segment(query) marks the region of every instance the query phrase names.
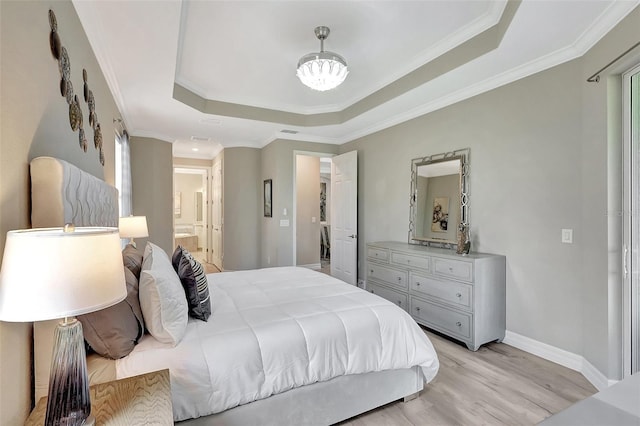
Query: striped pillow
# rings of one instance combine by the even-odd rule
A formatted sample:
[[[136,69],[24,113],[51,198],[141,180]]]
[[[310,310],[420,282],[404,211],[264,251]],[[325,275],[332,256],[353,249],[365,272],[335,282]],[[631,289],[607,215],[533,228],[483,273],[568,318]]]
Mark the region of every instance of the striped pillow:
[[[189,315],[195,318],[206,322],[211,314],[211,305],[207,279],[202,266],[184,247],[178,246],[172,257],[172,263],[179,277],[186,294],[189,310]]]

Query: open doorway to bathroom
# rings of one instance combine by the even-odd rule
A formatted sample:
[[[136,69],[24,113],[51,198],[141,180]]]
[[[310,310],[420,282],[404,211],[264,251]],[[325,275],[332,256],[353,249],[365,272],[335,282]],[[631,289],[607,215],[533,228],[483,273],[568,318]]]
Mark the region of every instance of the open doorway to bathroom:
[[[175,246],[180,245],[187,249],[204,266],[210,262],[208,258],[209,246],[207,231],[208,227],[207,194],[207,187],[209,168],[198,168],[176,167],[174,171],[174,234]]]

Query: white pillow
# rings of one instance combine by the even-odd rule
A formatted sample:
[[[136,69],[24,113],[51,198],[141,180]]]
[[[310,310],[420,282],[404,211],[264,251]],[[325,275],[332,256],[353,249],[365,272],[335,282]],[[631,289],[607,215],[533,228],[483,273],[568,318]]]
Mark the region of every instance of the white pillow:
[[[140,304],[145,324],[151,335],[159,341],[173,346],[177,345],[185,334],[188,320],[188,306],[184,290],[167,254],[159,247],[148,241],[145,249],[141,275],[139,283],[139,294]]]

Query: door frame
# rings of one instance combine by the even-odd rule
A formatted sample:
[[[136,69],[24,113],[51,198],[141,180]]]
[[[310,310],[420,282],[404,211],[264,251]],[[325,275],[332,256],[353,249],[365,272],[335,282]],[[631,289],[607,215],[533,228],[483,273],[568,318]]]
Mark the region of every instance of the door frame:
[[[203,187],[206,191],[206,195],[204,201],[206,208],[204,215],[205,220],[204,233],[206,246],[203,246],[207,262],[210,262],[210,252],[209,248],[211,243],[211,238],[209,228],[211,225],[210,221],[211,215],[211,202],[210,177],[212,172],[211,167],[203,166],[199,166],[174,164],[172,172],[174,178],[176,173],[182,173],[178,170],[183,170],[187,169],[201,171],[193,174],[200,174],[203,179]],[[175,247],[175,215],[172,213],[173,236],[173,243]],[[175,193],[175,179],[173,179],[174,184],[173,185],[173,193]],[[176,206],[172,206],[172,212],[174,208]]]
[[[640,256],[637,238],[640,234],[640,230],[634,230],[634,216],[636,216],[635,224],[636,228],[640,222],[637,218],[638,213],[634,211],[634,206],[640,205],[640,201],[632,198],[634,193],[638,194],[638,188],[633,187],[633,181],[640,182],[640,154],[634,158],[633,151],[632,138],[638,136],[632,134],[631,117],[631,77],[640,73],[640,63],[636,65],[622,74],[623,124],[623,187],[624,191],[623,204],[623,263],[622,267],[623,277],[623,366],[622,378],[625,378],[640,370],[640,353],[640,315],[638,311],[640,307],[640,302],[634,295],[640,295],[640,281],[638,277],[640,273]]]
[[[208,184],[208,220],[209,218],[207,236],[210,249],[207,258],[209,263],[213,264],[215,266],[221,271],[223,271],[224,253],[223,243],[224,225],[224,209],[223,205],[224,177],[224,172],[223,168],[224,164],[222,158],[217,157],[213,159],[213,163],[210,169]],[[220,257],[214,260],[213,253],[213,237],[214,227],[213,213],[214,191],[213,189],[215,169],[219,164],[220,170],[220,239],[218,248],[220,252]]]
[[[296,159],[298,155],[317,157],[322,158],[330,158],[336,156],[337,154],[332,153],[298,150],[293,150],[293,178],[292,208],[290,224],[292,228],[292,266],[297,266],[297,231],[296,233],[297,226],[296,222],[297,212],[297,163]]]

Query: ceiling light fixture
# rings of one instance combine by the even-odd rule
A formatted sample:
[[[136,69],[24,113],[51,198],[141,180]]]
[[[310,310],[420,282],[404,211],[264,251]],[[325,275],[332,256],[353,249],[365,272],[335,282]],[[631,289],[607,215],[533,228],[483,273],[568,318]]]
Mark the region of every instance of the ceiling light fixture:
[[[337,54],[329,51],[324,51],[324,41],[328,36],[330,32],[329,28],[325,26],[317,26],[314,31],[321,44],[320,52],[307,54],[299,60],[297,70],[297,75],[302,83],[314,90],[321,91],[330,90],[340,85],[345,79],[348,73],[347,63],[344,58]]]

